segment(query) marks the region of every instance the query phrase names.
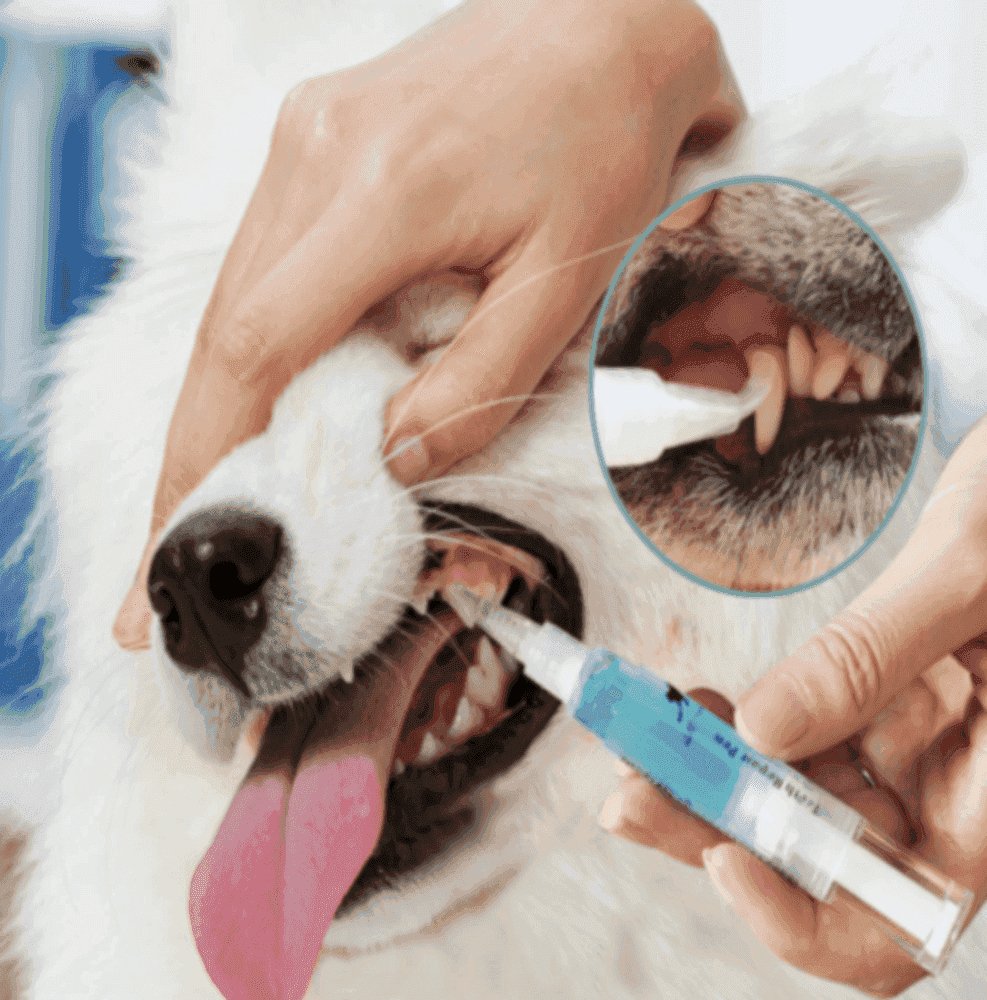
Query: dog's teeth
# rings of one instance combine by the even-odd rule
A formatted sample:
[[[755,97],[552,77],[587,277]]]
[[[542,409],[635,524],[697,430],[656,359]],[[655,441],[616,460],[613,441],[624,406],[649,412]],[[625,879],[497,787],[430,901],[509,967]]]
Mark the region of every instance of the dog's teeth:
[[[815,338],[816,349],[818,357],[812,383],[812,396],[819,401],[830,397],[842,382],[850,366],[851,356],[849,345],[835,337],[827,331],[819,331]]]
[[[400,758],[396,758],[393,764],[392,771],[392,776],[400,776],[406,769],[405,763]]]
[[[865,353],[859,358],[856,366],[860,375],[861,391],[862,397],[867,400],[874,400],[879,397],[889,368],[888,362],[884,359],[873,354]]]
[[[848,387],[842,390],[836,397],[837,402],[844,403],[859,403],[861,399],[860,393],[856,390]]]
[[[442,743],[430,732],[427,732],[424,738],[416,760],[416,764],[429,764],[440,756],[444,750]]]
[[[787,396],[787,366],[784,352],[781,348],[769,346],[759,346],[750,348],[744,353],[750,376],[766,382],[769,387],[768,393],[755,412],[754,416],[755,428],[755,446],[759,454],[765,455],[770,449],[778,435]]]
[[[419,615],[425,615],[428,604],[431,599],[431,594],[422,593],[422,594],[414,596],[410,602],[412,609]]]
[[[467,672],[466,679],[466,693],[468,698],[476,704],[486,708],[492,708],[497,705],[501,690],[500,678],[504,676],[498,664],[497,668],[495,673],[478,665],[471,666]]]
[[[355,676],[355,665],[353,661],[350,661],[342,665],[339,670],[339,675],[342,680],[348,683],[352,683]]]
[[[494,647],[490,639],[483,635],[480,639],[477,645],[477,659],[480,666],[487,672],[495,677],[503,668],[503,664]]]
[[[788,342],[788,369],[790,394],[797,397],[808,397],[811,393],[813,372],[815,365],[815,353],[810,339],[803,327],[794,324],[789,331]]]
[[[483,721],[485,715],[480,708],[474,704],[464,695],[460,699],[453,719],[448,731],[449,738],[460,740],[479,728]]]

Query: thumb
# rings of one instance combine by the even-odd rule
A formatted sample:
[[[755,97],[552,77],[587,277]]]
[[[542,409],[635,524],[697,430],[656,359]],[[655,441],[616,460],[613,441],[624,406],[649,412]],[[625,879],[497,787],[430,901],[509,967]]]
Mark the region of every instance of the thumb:
[[[860,730],[918,675],[983,632],[987,618],[987,573],[983,545],[975,543],[962,519],[951,520],[938,510],[936,518],[925,517],[901,553],[860,597],[795,652],[757,682],[738,702],[735,724],[743,737],[762,752],[787,759],[800,759],[835,744]]]
[[[458,461],[482,449],[511,420],[582,325],[604,287],[610,259],[597,256],[560,266],[546,253],[530,246],[484,293],[461,331],[435,364],[427,368],[394,396],[389,405],[385,451],[392,474],[407,486],[440,474]]]

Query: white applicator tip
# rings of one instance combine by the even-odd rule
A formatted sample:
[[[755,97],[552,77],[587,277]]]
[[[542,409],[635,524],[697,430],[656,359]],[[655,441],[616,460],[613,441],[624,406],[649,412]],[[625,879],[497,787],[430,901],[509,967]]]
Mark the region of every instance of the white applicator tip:
[[[745,418],[753,414],[769,392],[770,386],[761,379],[751,378],[741,392],[736,394],[705,388],[666,382],[653,370],[636,367],[598,367],[594,370],[593,389],[596,426],[604,461],[609,468],[643,465],[657,460],[666,449],[732,433]]]

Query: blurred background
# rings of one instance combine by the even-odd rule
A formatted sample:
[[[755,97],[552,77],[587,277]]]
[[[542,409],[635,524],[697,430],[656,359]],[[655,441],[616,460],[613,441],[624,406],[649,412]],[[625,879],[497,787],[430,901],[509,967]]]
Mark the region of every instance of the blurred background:
[[[167,51],[167,0],[0,0],[0,561],[0,734],[8,743],[23,732],[25,746],[35,739],[54,684],[44,667],[45,625],[23,632],[19,623],[29,574],[27,555],[15,546],[42,483],[34,476],[30,451],[15,447],[26,407],[40,388],[31,367],[72,317],[88,306],[113,277],[117,265],[105,235],[113,227],[117,153],[134,141],[136,96],[154,67],[149,50]],[[987,189],[987,6],[968,0],[830,0],[823,8],[797,0],[708,0],[705,5],[719,27],[750,109],[784,97],[865,58],[893,75],[891,109],[949,122],[966,145],[970,160],[966,186],[946,217],[924,241],[924,257],[942,274],[977,294],[987,314],[984,194]],[[970,421],[970,409],[960,406],[945,438],[951,443]],[[982,388],[960,386],[957,395],[979,400]]]
[[[112,279],[117,265],[105,236],[113,221],[115,152],[128,142],[128,112],[135,106],[131,95],[151,66],[150,49],[160,49],[166,39],[165,10],[157,0],[55,0],[23,2],[0,3],[0,726],[25,725],[40,713],[52,682],[43,669],[47,622],[23,631],[20,612],[26,595],[30,555],[17,545],[42,483],[33,474],[30,450],[19,447],[25,409],[41,388],[33,371],[40,351],[55,341],[65,324],[88,305]]]

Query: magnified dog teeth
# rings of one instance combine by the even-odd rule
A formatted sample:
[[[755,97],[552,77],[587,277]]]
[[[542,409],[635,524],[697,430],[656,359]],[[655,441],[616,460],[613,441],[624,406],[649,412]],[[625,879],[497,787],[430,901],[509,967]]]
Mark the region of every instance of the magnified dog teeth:
[[[860,402],[861,398],[860,393],[855,389],[849,387],[840,391],[836,398],[837,402],[851,404]]]
[[[815,364],[815,352],[810,339],[804,328],[798,325],[792,325],[788,337],[788,362],[789,392],[792,396],[803,397],[809,396],[812,390],[812,377]]]
[[[744,353],[750,375],[769,384],[769,391],[754,414],[754,430],[755,448],[761,456],[768,452],[776,439],[780,428],[788,391],[788,368],[784,351],[781,347],[760,346],[750,348]]]
[[[400,776],[406,769],[406,763],[399,758],[394,761],[392,768],[392,776]]]
[[[862,397],[866,400],[873,400],[879,397],[890,366],[886,360],[876,355],[867,353],[859,358],[856,366],[860,376],[861,391]]]
[[[352,683],[355,676],[355,665],[353,661],[350,661],[340,666],[339,675],[340,679],[348,683]]]
[[[830,397],[843,380],[850,366],[851,356],[849,345],[823,329],[816,333],[815,342],[818,357],[812,383],[812,394],[815,399],[822,400]]]

